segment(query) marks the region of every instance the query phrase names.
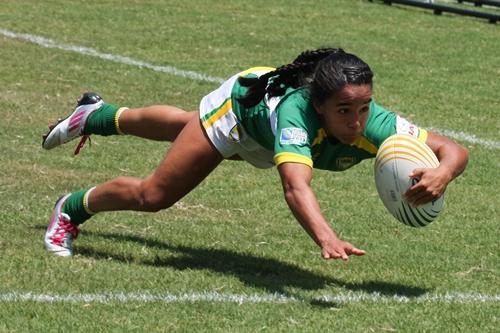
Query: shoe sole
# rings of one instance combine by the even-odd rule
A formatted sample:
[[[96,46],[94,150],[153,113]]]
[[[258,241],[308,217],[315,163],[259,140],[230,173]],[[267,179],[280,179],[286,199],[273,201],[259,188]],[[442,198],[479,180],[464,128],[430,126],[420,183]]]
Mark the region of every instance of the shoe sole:
[[[70,256],[72,256],[72,251],[71,251],[67,249],[47,242],[45,238],[44,237],[44,242],[46,250],[56,255],[65,257]],[[60,213],[61,207],[66,199],[72,194],[67,194],[59,197],[54,206],[54,211],[51,217],[51,219],[48,227],[46,232],[51,229],[57,218]],[[58,210],[57,207],[58,205],[61,205]]]

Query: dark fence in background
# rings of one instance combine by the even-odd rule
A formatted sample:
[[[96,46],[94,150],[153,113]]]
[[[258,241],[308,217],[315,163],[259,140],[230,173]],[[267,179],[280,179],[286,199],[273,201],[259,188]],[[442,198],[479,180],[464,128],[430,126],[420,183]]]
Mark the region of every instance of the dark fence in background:
[[[446,12],[456,14],[476,17],[486,19],[491,23],[495,24],[496,22],[500,21],[500,14],[486,12],[463,8],[460,8],[436,3],[429,1],[405,0],[380,0],[384,3],[388,5],[397,4],[405,5],[423,8],[433,10],[434,14],[439,15]],[[486,6],[500,7],[500,1],[488,0],[455,0],[459,3],[467,2],[468,3],[473,3],[477,7],[485,5]],[[368,1],[373,2],[373,0]]]

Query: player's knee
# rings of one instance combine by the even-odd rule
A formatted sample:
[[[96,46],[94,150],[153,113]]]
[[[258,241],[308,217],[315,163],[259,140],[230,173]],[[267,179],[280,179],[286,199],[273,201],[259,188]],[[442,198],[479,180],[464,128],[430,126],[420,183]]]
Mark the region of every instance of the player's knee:
[[[140,210],[148,212],[157,212],[170,207],[175,203],[170,201],[166,192],[162,189],[144,182],[142,182],[138,190],[138,201],[140,206]]]

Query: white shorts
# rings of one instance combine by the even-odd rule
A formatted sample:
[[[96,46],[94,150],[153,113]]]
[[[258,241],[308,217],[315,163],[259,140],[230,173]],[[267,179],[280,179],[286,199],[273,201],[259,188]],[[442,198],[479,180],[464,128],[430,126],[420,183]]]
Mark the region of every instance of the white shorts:
[[[242,127],[232,109],[231,93],[235,80],[242,74],[237,74],[222,84],[218,89],[203,97],[200,103],[200,120],[209,138],[218,151],[226,158],[237,155],[257,168],[269,168],[275,165],[273,160],[274,152],[265,149],[249,136]]]

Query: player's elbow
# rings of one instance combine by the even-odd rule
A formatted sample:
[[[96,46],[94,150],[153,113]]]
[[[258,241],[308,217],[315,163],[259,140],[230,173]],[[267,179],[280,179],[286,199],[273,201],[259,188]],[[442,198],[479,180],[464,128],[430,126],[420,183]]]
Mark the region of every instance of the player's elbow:
[[[457,143],[453,143],[453,148],[452,146],[453,151],[450,153],[453,155],[458,159],[458,161],[460,172],[464,170],[468,163],[469,157],[469,151],[466,147],[462,145]]]
[[[464,171],[468,163],[469,159],[469,150],[465,147],[461,145],[459,145],[461,151],[462,161],[462,166],[460,172],[461,173]]]
[[[464,163],[466,166],[469,160],[469,150],[465,147],[461,145],[460,144],[461,154],[463,158]]]
[[[309,187],[306,183],[288,182],[283,182],[283,189],[284,197],[287,203],[292,206],[298,201],[300,200],[300,196],[304,194],[309,188]]]
[[[283,186],[283,191],[284,197],[287,203],[289,204],[294,201],[295,196],[294,191],[292,188]]]

